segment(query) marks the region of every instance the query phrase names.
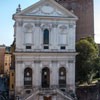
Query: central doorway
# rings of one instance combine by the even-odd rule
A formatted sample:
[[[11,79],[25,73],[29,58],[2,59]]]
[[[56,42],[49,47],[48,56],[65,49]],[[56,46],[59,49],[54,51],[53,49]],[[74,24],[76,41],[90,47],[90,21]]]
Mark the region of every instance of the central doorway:
[[[44,100],[52,100],[50,95],[49,97],[44,96]]]
[[[42,88],[49,88],[50,84],[50,72],[49,68],[46,67],[42,69],[42,79],[41,77],[42,81]]]

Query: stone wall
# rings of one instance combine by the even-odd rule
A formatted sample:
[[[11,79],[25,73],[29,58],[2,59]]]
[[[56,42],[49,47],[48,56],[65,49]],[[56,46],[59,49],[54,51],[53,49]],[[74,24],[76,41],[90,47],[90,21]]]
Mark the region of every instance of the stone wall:
[[[79,87],[76,89],[76,93],[78,100],[100,100],[100,86],[97,84],[98,85],[90,86]]]

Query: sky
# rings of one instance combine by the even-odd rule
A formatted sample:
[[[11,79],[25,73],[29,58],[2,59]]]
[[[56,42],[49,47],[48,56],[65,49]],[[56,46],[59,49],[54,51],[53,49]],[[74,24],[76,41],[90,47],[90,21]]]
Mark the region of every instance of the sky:
[[[16,9],[20,3],[22,10],[33,4],[38,1],[40,0],[0,0],[0,45],[5,44],[6,46],[10,46],[12,44],[14,37],[13,38],[14,33],[14,29],[13,28],[14,22],[12,18],[12,16],[16,11]],[[94,27],[95,33],[94,31],[95,41],[96,43],[100,43],[100,0],[94,0]]]

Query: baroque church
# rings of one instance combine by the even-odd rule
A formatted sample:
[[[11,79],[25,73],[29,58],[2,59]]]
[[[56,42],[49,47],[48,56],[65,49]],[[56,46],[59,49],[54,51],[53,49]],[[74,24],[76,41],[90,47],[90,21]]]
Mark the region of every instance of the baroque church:
[[[15,56],[15,94],[16,100],[75,100],[75,70],[75,58],[77,54],[75,50],[76,30],[76,22],[78,18],[73,12],[66,9],[55,1],[53,0],[40,0],[40,1],[27,8],[23,10],[19,7],[17,10],[16,14],[13,15],[13,20],[15,21],[14,30],[15,35],[14,36],[16,41]]]

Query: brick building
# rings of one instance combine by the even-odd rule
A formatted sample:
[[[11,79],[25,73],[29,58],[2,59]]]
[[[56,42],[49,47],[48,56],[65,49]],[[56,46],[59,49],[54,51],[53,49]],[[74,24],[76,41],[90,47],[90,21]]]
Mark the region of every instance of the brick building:
[[[5,52],[4,61],[4,72],[5,74],[9,74],[11,63],[11,56],[10,47],[6,47],[5,50],[6,48]]]
[[[3,74],[4,70],[4,61],[5,51],[5,47],[6,49],[5,45],[0,45],[0,74]]]
[[[77,24],[76,27],[77,25],[76,30],[76,40],[79,40],[81,38],[88,37],[89,36],[94,37],[94,20],[93,5],[93,0],[55,0],[60,4],[64,6],[62,7],[68,8],[66,9],[72,10],[74,14],[78,16],[79,20],[78,19]]]
[[[9,84],[9,96],[10,100],[14,100],[14,96],[15,84],[15,57],[13,53],[14,53],[15,49],[15,42],[14,40],[11,46],[11,51],[10,49],[11,53],[11,63],[9,77],[10,77]]]

